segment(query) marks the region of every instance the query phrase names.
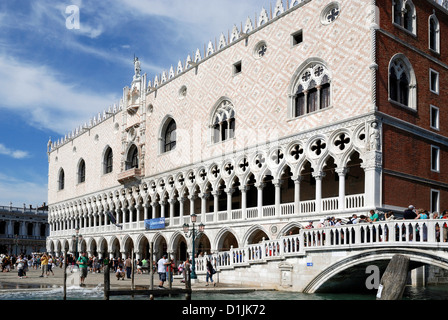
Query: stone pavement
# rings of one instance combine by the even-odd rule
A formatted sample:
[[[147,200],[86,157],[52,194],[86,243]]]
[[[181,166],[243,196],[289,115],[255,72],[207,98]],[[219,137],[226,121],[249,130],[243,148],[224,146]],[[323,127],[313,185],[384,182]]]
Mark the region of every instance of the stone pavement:
[[[32,269],[28,270],[26,278],[19,279],[16,269],[6,273],[0,273],[0,291],[7,290],[40,289],[51,289],[63,287],[63,270],[57,266],[54,270],[54,275],[50,274],[48,277],[40,277],[41,273],[40,269],[36,270]],[[228,285],[219,283],[215,286],[212,285],[206,286],[205,280],[200,277],[198,281],[192,284],[192,288],[193,292],[200,292],[208,291],[216,293],[223,292],[230,292],[234,293],[239,292],[250,292],[262,289],[259,288],[250,288],[233,285]],[[132,286],[132,279],[117,280],[113,271],[110,276],[110,284],[111,290],[131,290]],[[89,273],[85,281],[86,288],[96,288],[104,285],[104,273]],[[144,274],[134,274],[134,285],[135,289],[149,289],[150,285],[150,275],[146,273]],[[79,286],[79,274],[77,271],[72,273],[67,272],[67,287]],[[173,281],[172,288],[185,288],[185,284],[181,282],[181,276],[175,276]],[[159,286],[158,274],[154,274],[154,290]],[[168,284],[166,281],[163,287],[168,288]]]

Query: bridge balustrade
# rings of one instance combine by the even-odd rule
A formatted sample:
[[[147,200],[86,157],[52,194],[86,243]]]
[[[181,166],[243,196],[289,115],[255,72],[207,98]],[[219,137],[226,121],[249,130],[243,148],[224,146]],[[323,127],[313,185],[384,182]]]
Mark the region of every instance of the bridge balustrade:
[[[243,248],[232,248],[228,251],[222,252],[208,256],[198,258],[197,272],[206,273],[206,262],[209,258],[216,269],[229,269],[240,266],[247,266],[251,264],[262,263],[272,260],[281,260],[287,257],[300,256],[305,256],[307,251],[335,249],[369,248],[373,245],[377,247],[386,246],[409,246],[432,247],[448,246],[445,237],[448,237],[448,223],[443,220],[396,220],[387,222],[362,223],[358,224],[309,229],[302,229],[299,234],[287,236],[271,240],[264,240],[259,243],[247,245]]]
[[[303,235],[302,239],[305,249],[344,246],[350,245],[351,246],[370,244],[383,245],[398,244],[416,244],[428,246],[446,243],[441,230],[446,229],[446,223],[440,220],[396,220],[389,222],[362,223],[358,224],[324,228],[308,229],[300,231]]]

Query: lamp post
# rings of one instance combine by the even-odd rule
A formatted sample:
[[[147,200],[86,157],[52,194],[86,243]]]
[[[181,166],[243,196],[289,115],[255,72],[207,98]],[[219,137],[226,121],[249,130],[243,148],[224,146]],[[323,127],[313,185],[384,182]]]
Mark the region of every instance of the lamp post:
[[[203,223],[200,224],[198,229],[194,228],[197,221],[197,215],[192,213],[191,218],[192,225],[192,229],[191,231],[189,230],[190,226],[189,225],[185,223],[183,226],[183,230],[185,234],[185,236],[189,238],[191,237],[192,239],[192,266],[191,279],[197,279],[197,276],[195,270],[195,239],[197,238],[204,232],[205,226]]]
[[[77,260],[79,256],[78,249],[78,242],[83,240],[83,236],[79,234],[79,228],[78,226],[75,230],[75,234],[73,235],[72,236],[72,241],[74,245],[75,249],[75,256],[76,260]]]

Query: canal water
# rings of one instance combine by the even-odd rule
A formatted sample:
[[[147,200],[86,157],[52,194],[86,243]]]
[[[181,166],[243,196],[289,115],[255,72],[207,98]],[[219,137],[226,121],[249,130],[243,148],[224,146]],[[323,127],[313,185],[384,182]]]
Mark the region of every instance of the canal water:
[[[310,294],[270,291],[256,291],[247,293],[214,293],[208,292],[192,293],[192,301],[209,301],[213,300],[230,301],[309,301],[335,300],[344,301],[344,300],[355,301],[363,301],[376,300],[376,291],[368,294],[338,294],[322,293]],[[0,301],[25,300],[33,301],[38,300],[50,301],[62,300],[63,294],[62,288],[46,289],[47,290],[37,289],[11,290],[0,290]],[[436,300],[448,300],[448,285],[441,285],[437,286],[430,286],[423,288],[407,287],[404,294],[403,300],[411,301]],[[104,295],[102,287],[98,286],[97,288],[89,288],[71,287],[67,288],[67,300],[83,300],[90,301],[103,300]],[[143,297],[139,296],[134,298],[130,297],[111,297],[110,300],[148,300],[148,297]],[[158,300],[185,300],[183,296],[175,296],[171,297],[162,297],[156,299]]]

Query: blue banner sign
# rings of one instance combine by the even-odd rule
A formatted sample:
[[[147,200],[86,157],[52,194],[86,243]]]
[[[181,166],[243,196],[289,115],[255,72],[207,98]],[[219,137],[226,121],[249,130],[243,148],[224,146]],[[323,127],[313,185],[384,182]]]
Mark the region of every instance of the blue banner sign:
[[[165,227],[165,218],[163,217],[161,218],[145,220],[145,229],[148,230],[155,230],[164,229]]]

